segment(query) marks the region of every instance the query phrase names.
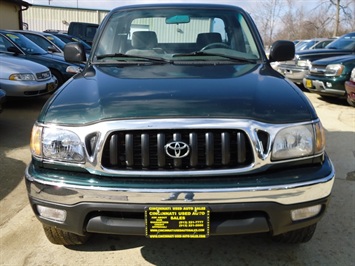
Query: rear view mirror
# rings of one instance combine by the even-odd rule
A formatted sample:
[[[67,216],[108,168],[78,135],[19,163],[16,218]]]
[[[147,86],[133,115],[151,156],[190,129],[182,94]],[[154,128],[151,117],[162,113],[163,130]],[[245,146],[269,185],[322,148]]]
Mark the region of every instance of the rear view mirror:
[[[190,21],[190,17],[187,15],[177,15],[175,16],[174,16],[166,18],[166,24],[176,24],[189,23]]]
[[[53,46],[49,46],[47,50],[50,52],[55,53],[61,52],[57,49],[52,45]]]
[[[12,46],[8,48],[7,51],[10,52],[17,54],[21,54],[21,51],[16,47]]]

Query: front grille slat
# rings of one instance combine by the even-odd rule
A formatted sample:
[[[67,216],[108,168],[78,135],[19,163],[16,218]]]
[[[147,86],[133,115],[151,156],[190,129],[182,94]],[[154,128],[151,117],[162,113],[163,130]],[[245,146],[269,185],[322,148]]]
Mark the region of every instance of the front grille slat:
[[[158,160],[157,164],[159,168],[161,168],[165,167],[166,164],[165,149],[164,147],[166,142],[165,139],[165,134],[159,133],[157,135],[157,160]]]
[[[245,145],[246,143],[244,134],[241,134],[239,131],[237,134],[237,144],[238,154],[237,159],[238,157],[238,163],[242,163],[245,162],[246,158],[246,147]]]
[[[133,146],[134,141],[133,134],[126,134],[125,137],[125,161],[127,166],[130,167],[134,165],[134,144]]]
[[[196,133],[190,133],[189,136],[190,154],[190,166],[192,167],[196,167],[198,164],[198,138]]]
[[[110,160],[110,164],[113,165],[117,165],[118,163],[118,144],[118,135],[113,135],[110,140],[110,147],[109,151],[110,157],[109,155]]]
[[[205,134],[206,142],[206,151],[205,149],[206,155],[206,165],[208,166],[212,166],[214,163],[214,137],[212,133],[210,132],[209,132]]]
[[[144,167],[148,167],[149,165],[150,160],[149,155],[149,135],[147,134],[142,134],[141,137],[141,148],[142,166]]]
[[[253,164],[253,155],[252,146],[249,139],[244,131],[231,129],[220,129],[206,130],[200,129],[192,130],[186,129],[176,130],[168,129],[166,130],[148,130],[117,131],[110,134],[103,149],[101,163],[104,168],[115,170],[142,170],[146,171],[153,170],[181,170],[227,169],[240,168]],[[181,142],[188,145],[188,149],[179,151],[181,158],[174,158],[175,154],[169,154],[165,146],[172,142]],[[186,150],[190,150],[187,155]]]
[[[230,134],[227,132],[223,132],[221,133],[221,137],[222,161],[222,165],[228,165],[230,161]]]

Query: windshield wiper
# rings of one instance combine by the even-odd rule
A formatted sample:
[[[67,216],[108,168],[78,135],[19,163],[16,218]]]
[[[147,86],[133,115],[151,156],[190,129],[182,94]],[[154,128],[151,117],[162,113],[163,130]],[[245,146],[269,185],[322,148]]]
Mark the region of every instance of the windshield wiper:
[[[173,55],[173,58],[177,57],[196,56],[216,56],[228,59],[234,61],[249,63],[251,63],[255,64],[257,60],[258,59],[250,59],[242,57],[234,56],[227,55],[218,53],[210,53],[202,51],[196,51],[191,53],[187,53],[177,54]]]
[[[142,59],[146,61],[161,63],[170,63],[170,61],[159,57],[155,57],[136,55],[130,55],[122,53],[115,53],[113,54],[105,54],[97,56],[96,59],[99,60],[107,58],[114,58],[116,57],[123,58]]]

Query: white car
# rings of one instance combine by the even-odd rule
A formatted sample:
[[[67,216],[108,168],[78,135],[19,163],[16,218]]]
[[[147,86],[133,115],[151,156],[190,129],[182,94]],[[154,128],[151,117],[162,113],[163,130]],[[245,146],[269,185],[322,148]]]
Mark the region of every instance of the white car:
[[[24,59],[20,58],[16,58],[5,54],[0,54],[0,89],[4,90],[7,96],[23,97],[36,96],[46,94],[54,91],[57,87],[57,79],[52,75],[50,71],[46,66]]]

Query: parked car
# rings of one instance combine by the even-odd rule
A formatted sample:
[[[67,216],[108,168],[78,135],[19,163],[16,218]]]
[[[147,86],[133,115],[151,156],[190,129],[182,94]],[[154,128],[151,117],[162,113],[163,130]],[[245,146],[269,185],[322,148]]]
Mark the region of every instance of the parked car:
[[[312,62],[319,59],[336,56],[345,55],[355,54],[355,32],[351,32],[353,33],[346,34],[340,37],[329,44],[323,49],[316,49],[301,51],[297,52],[294,59],[289,61],[277,63],[275,69],[278,71],[290,80],[297,84],[303,84],[303,80],[308,72]]]
[[[268,59],[265,54],[262,39],[249,13],[235,6],[212,4],[170,4],[123,6],[112,10],[102,22],[85,68],[57,91],[43,109],[34,125],[31,140],[32,160],[25,173],[29,200],[36,216],[43,225],[47,237],[52,243],[64,245],[83,244],[91,233],[139,235],[149,238],[204,238],[214,235],[227,235],[264,232],[270,234],[276,242],[298,243],[310,241],[317,225],[327,208],[334,180],[334,168],[325,151],[324,129],[311,103],[299,88],[270,67],[270,61],[291,60],[294,56],[294,42],[278,41],[273,44]],[[85,49],[78,43],[68,43],[64,51],[66,60],[73,63],[86,61]]]
[[[326,39],[318,42],[309,48],[310,49],[323,49],[329,44],[335,40],[335,38],[328,38],[330,39]]]
[[[318,60],[312,62],[309,73],[304,79],[303,82],[304,87],[310,91],[321,95],[322,96],[327,96],[345,98],[346,96],[345,86],[345,82],[349,80],[352,69],[355,67],[355,53],[354,55],[350,55],[331,57]]]
[[[315,39],[303,40],[301,41],[296,44],[295,47],[296,52],[304,50],[308,50],[309,49],[313,46],[319,43],[320,42],[325,40],[325,38],[313,38]]]
[[[0,114],[3,110],[3,106],[6,100],[6,93],[5,91],[0,89]]]
[[[350,76],[349,80],[345,82],[345,87],[347,95],[347,101],[351,106],[355,107],[355,68],[353,68]]]
[[[68,33],[69,35],[77,37],[90,45],[92,44],[95,35],[98,27],[99,27],[99,24],[82,22],[71,22],[69,25],[68,29]]]
[[[67,34],[59,33],[52,33],[52,35],[53,35],[60,39],[65,43],[73,42],[77,42],[81,43],[84,47],[85,51],[86,51],[87,55],[89,55],[91,51],[91,45],[90,45],[77,37],[72,36]]]
[[[39,32],[35,31],[19,30],[11,30],[11,32],[15,32],[19,33],[23,35],[27,38],[29,39],[40,47],[44,50],[49,52],[56,53],[63,55],[63,51],[64,49],[65,43],[61,40],[48,33]]]
[[[47,52],[31,41],[23,35],[19,33],[8,31],[0,30],[0,53],[10,54],[11,56],[27,59],[46,66],[56,78],[59,86],[60,86],[74,74],[66,72],[67,66],[83,67],[83,64],[74,64],[66,62],[62,56]]]
[[[4,54],[0,54],[0,60],[1,64],[0,69],[0,89],[4,90],[8,96],[25,97],[32,96],[36,96],[46,94],[54,91],[57,87],[57,81],[55,77],[53,77],[49,69],[43,65],[24,59],[14,57],[10,55]]]

